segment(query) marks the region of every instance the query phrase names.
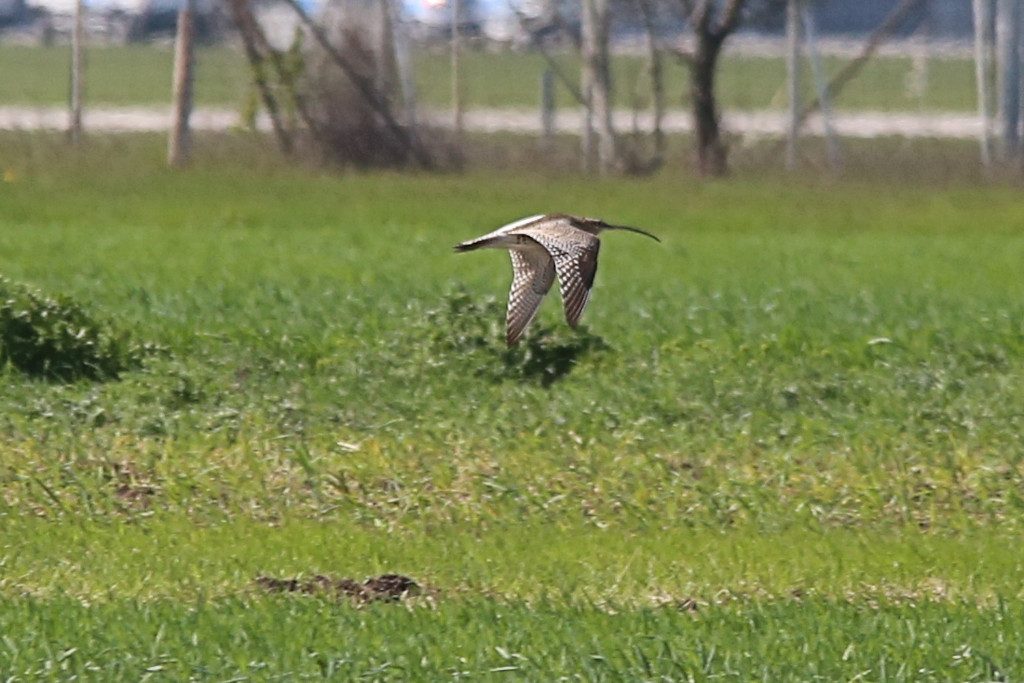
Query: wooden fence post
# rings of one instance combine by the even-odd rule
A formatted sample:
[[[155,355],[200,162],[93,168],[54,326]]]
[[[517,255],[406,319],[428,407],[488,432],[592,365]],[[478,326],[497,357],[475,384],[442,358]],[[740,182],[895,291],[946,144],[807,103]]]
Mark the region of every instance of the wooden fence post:
[[[178,15],[173,74],[173,87],[172,122],[168,145],[168,164],[172,167],[180,167],[186,164],[190,158],[191,136],[189,121],[192,107],[193,71],[193,61],[194,57],[193,42],[194,24],[193,20],[194,0],[184,0]]]
[[[461,68],[461,52],[462,48],[461,39],[461,0],[451,0],[451,86],[452,122],[456,143],[461,146],[463,141],[464,123],[463,98],[463,86]]]
[[[786,55],[787,77],[787,89],[789,112],[789,122],[786,153],[786,168],[792,170],[797,167],[798,159],[799,118],[801,94],[800,87],[800,0],[788,0],[786,15],[787,50]]]
[[[72,34],[70,99],[69,116],[69,135],[71,143],[76,145],[80,143],[82,136],[82,115],[84,92],[84,72],[85,68],[84,59],[84,17],[85,11],[84,0],[77,0],[75,7],[75,13]]]
[[[992,18],[992,0],[973,0],[974,42],[974,53],[978,116],[980,120],[979,144],[982,165],[987,168],[991,166],[992,157],[991,150],[991,68]]]
[[[1011,159],[1018,153],[1020,137],[1019,131],[1020,103],[1020,53],[1019,49],[1020,29],[1020,0],[998,0],[996,16],[996,43],[998,59],[997,69],[999,117],[1001,129],[1002,153],[1005,159]]]
[[[554,74],[549,67],[542,72],[540,84],[540,113],[542,132],[542,147],[550,149],[555,133],[555,103]]]

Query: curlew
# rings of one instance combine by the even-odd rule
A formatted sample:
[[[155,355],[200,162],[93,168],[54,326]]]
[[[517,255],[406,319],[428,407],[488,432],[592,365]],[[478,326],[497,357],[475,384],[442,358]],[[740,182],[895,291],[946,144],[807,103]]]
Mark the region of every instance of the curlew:
[[[540,304],[557,275],[567,323],[572,327],[576,327],[589,300],[596,272],[600,242],[597,235],[603,230],[624,230],[641,234],[661,242],[656,236],[641,229],[608,224],[602,220],[559,214],[533,216],[516,221],[478,238],[455,245],[457,253],[484,248],[509,249],[513,268],[513,278],[508,301],[506,342],[510,347],[515,345],[537,313]]]

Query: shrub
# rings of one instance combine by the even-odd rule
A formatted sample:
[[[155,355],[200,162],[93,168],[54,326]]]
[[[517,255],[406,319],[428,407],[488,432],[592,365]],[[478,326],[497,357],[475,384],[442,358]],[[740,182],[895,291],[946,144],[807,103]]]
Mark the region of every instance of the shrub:
[[[109,323],[94,319],[77,303],[66,297],[52,298],[0,276],[0,364],[10,366],[30,376],[55,381],[69,382],[79,379],[105,380],[116,379],[121,372],[139,365],[145,349],[131,341],[127,333],[116,329]]]
[[[318,160],[335,166],[365,168],[389,168],[406,166],[417,161],[407,139],[413,139],[422,152],[436,162],[440,152],[455,163],[454,153],[444,142],[444,135],[439,130],[428,130],[413,120],[409,112],[401,113],[412,93],[403,91],[393,27],[390,17],[373,2],[331,3],[324,16],[331,44],[356,74],[372,85],[378,96],[398,124],[400,132],[391,127],[321,45],[314,41],[306,48],[301,38],[296,44],[293,59],[297,76],[295,84],[295,106],[304,109],[309,141]]]

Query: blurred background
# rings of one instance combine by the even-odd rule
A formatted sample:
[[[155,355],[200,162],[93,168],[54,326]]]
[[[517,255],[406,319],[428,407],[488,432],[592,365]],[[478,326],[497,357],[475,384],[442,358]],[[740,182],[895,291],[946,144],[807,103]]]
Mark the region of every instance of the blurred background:
[[[1017,0],[412,0],[0,0],[0,130],[65,130],[74,142],[85,132],[170,132],[170,165],[187,164],[196,132],[244,130],[268,132],[282,154],[343,166],[451,169],[515,156],[521,163],[581,168],[585,173],[647,175],[673,163],[703,176],[719,176],[744,165],[841,170],[864,159],[859,149],[881,158],[915,141],[944,141],[949,163],[990,171],[1020,167],[1021,7]]]

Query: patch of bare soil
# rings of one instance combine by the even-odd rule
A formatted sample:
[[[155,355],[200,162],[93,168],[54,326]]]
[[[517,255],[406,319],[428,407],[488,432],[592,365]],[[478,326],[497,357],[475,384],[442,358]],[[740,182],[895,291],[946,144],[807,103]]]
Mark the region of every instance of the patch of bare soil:
[[[112,463],[109,467],[108,476],[115,486],[114,493],[115,497],[125,508],[137,510],[148,510],[151,506],[151,501],[157,493],[157,489],[147,481],[146,477],[133,463],[126,461]]]
[[[350,598],[361,603],[378,602],[397,602],[421,593],[422,589],[414,580],[406,576],[395,574],[386,574],[369,578],[362,583],[350,578],[336,578],[323,575],[316,575],[307,579],[292,578],[286,579],[264,576],[258,577],[254,582],[261,588],[270,593],[298,593],[310,595],[330,595]]]

